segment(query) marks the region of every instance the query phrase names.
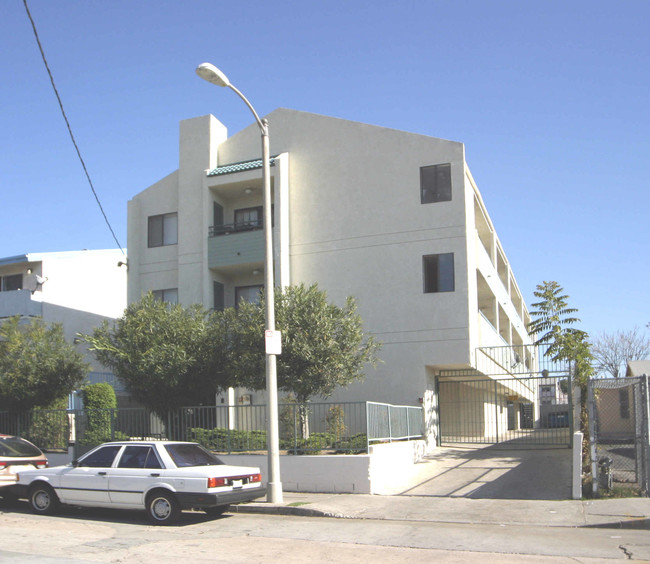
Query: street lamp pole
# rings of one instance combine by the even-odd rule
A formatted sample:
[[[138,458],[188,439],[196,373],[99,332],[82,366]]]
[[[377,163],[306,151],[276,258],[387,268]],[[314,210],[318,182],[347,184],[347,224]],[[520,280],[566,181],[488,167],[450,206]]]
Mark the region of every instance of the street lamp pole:
[[[272,224],[272,210],[270,170],[269,136],[268,121],[260,118],[255,109],[243,94],[234,86],[230,82],[224,73],[210,63],[203,63],[197,67],[196,72],[203,79],[218,86],[230,88],[244,101],[254,116],[261,133],[262,151],[264,228],[265,240],[265,279],[266,331],[275,333],[274,281]],[[279,449],[278,401],[276,355],[267,348],[266,355],[266,385],[267,389],[268,441],[268,468],[267,501],[271,503],[282,503],[283,499],[280,475]]]

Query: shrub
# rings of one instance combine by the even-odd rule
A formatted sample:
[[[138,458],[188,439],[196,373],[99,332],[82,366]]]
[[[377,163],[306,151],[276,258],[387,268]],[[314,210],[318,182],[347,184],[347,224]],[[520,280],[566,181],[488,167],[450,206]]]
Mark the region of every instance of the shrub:
[[[85,429],[80,441],[83,444],[99,444],[109,441],[129,438],[122,433],[115,433],[114,428],[115,426],[117,401],[114,390],[109,384],[105,383],[88,384],[82,391],[82,395],[86,416],[86,424]]]
[[[188,440],[197,442],[209,450],[230,452],[231,451],[249,451],[262,450],[266,449],[267,441],[267,435],[266,431],[248,431],[232,430],[224,428],[207,429],[197,428],[190,428],[189,433]]]

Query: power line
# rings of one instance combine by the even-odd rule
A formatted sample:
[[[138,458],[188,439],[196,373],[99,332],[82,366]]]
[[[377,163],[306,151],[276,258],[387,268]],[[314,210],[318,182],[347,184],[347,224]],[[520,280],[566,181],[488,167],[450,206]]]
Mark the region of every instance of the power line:
[[[57,89],[51,72],[33,19],[27,4],[27,0],[23,0],[27,15],[31,23],[34,34],[36,40],[54,91],[57,98],[60,109],[68,130],[71,139],[88,181],[93,194],[108,227],[115,241],[124,255],[124,251],[118,240],[105,212],[97,194],[74,136]]]

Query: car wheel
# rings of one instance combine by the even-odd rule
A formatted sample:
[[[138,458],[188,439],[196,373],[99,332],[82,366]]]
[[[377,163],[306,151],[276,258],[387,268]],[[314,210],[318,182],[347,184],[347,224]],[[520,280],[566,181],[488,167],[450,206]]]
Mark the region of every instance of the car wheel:
[[[221,506],[206,507],[202,510],[210,517],[217,517],[221,515],[229,509],[230,505],[219,505]]]
[[[176,522],[180,515],[180,507],[176,499],[172,493],[168,492],[158,491],[148,496],[146,505],[147,515],[150,521],[157,525],[168,525]]]
[[[52,487],[47,484],[40,483],[30,487],[28,497],[30,505],[33,511],[38,514],[49,515],[53,514],[57,510],[59,503],[58,498]]]

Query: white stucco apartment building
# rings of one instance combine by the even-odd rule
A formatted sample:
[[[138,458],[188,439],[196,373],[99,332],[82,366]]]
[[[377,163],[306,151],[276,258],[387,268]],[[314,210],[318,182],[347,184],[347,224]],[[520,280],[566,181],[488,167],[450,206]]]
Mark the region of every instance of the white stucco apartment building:
[[[0,258],[0,322],[8,317],[19,316],[23,319],[40,318],[47,323],[58,323],[62,325],[66,341],[74,344],[77,333],[90,333],[105,320],[112,320],[122,315],[126,306],[126,257],[120,249],[33,253]],[[95,360],[94,356],[86,351],[84,346],[78,342],[77,346],[84,353],[92,371],[89,376],[90,382],[107,381],[115,385],[113,375]],[[124,266],[118,266],[118,262],[123,262]]]
[[[335,394],[336,401],[368,400],[427,407],[427,413],[436,414],[436,377],[451,378],[456,374],[490,377],[490,363],[476,356],[478,348],[530,344],[526,328],[529,317],[509,263],[466,162],[463,143],[281,108],[268,115],[272,166],[275,272],[276,285],[317,282],[333,302],[342,305],[346,296],[355,295],[366,329],[382,343],[380,366],[368,369],[365,380]],[[137,195],[128,203],[129,303],[150,289],[163,299],[218,308],[233,306],[238,299],[253,296],[263,284],[264,257],[260,134],[256,123],[228,138],[226,127],[210,114],[180,122],[179,168]]]

